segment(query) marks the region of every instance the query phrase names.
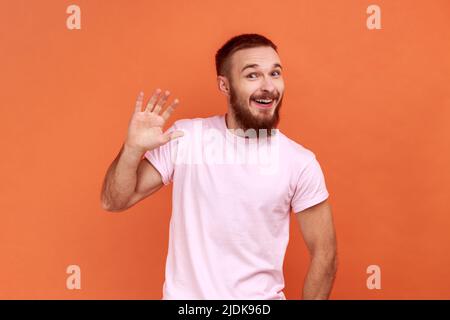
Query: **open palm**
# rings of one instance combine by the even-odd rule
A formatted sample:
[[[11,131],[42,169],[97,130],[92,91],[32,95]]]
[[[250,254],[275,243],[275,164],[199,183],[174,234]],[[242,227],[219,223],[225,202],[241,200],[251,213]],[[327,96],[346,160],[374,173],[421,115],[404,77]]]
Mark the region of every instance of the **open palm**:
[[[163,132],[163,128],[167,120],[175,109],[179,102],[176,98],[169,107],[161,114],[160,113],[170,94],[169,90],[165,92],[160,99],[161,90],[157,89],[142,112],[142,108],[144,93],[140,92],[137,99],[134,112],[130,120],[126,142],[127,145],[142,152],[156,148],[178,137],[183,136],[183,131]]]

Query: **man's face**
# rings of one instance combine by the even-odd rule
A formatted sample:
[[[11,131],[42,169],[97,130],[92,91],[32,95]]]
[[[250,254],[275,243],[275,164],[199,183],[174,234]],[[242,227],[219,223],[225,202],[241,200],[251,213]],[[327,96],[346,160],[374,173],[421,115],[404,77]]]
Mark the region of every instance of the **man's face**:
[[[260,129],[266,129],[270,135],[270,129],[277,127],[279,120],[279,113],[282,103],[284,88],[280,59],[276,51],[270,47],[259,47],[240,50],[234,53],[231,58],[230,79],[230,105],[235,117],[236,122],[245,130],[253,128],[258,135]],[[266,100],[257,102],[259,99]]]

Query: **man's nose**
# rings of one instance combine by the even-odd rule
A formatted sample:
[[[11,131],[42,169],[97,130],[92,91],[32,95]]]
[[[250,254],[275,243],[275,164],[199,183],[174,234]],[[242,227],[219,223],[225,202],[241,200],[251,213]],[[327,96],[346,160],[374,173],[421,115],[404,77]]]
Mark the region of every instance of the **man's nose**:
[[[269,76],[268,78],[264,78],[263,81],[262,88],[260,88],[264,91],[270,92],[274,92],[275,91],[275,87],[272,81],[272,78],[271,80]]]

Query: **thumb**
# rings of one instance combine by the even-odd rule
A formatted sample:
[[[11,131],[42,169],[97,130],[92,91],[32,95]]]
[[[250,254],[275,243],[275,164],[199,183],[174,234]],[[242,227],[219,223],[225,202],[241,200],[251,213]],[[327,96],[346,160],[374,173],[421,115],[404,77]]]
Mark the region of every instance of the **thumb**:
[[[180,130],[176,130],[174,131],[170,131],[172,132],[166,131],[163,135],[163,139],[164,143],[165,143],[171,140],[184,136],[184,132]]]

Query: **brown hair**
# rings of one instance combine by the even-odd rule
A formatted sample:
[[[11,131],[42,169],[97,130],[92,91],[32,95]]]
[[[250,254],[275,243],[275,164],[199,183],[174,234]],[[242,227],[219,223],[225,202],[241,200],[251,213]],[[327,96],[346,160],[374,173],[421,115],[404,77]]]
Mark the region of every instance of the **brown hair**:
[[[277,52],[277,47],[272,41],[265,37],[261,35],[257,34],[242,34],[232,38],[225,43],[217,52],[215,56],[216,68],[216,74],[228,77],[231,66],[230,63],[230,59],[233,53],[239,50],[244,49],[264,46],[268,46],[272,47]]]

